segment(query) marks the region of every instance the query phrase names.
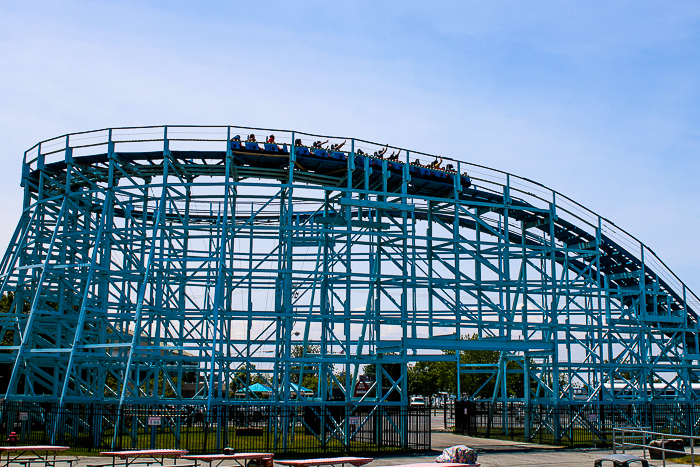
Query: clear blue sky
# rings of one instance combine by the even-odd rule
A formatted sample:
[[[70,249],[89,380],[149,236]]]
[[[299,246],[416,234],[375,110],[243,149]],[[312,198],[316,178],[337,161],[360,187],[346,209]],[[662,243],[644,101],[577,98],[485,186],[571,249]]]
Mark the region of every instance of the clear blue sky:
[[[655,251],[696,293],[700,293],[700,203],[700,2],[572,2],[498,2],[494,1],[426,2],[160,2],[0,1],[0,216],[0,249],[4,250],[21,211],[20,166],[22,152],[40,140],[66,133],[112,126],[167,124],[227,124],[284,128],[326,134],[347,135],[453,157],[501,169],[536,180],[571,197],[631,232]]]

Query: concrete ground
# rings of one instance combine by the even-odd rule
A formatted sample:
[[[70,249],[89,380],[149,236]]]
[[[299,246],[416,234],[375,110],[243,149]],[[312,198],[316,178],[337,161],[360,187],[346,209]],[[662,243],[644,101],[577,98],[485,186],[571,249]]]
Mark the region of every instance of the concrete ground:
[[[373,467],[426,462],[434,462],[435,457],[441,453],[442,449],[453,445],[464,444],[475,449],[479,456],[478,460],[483,467],[526,467],[537,466],[542,467],[555,466],[578,467],[593,467],[594,460],[612,453],[610,449],[573,449],[551,446],[501,440],[468,437],[446,432],[432,432],[432,452],[423,452],[412,455],[381,455],[376,457],[368,467]],[[84,467],[90,464],[105,464],[107,459],[100,457],[82,457],[78,462],[74,463],[74,467]],[[680,467],[685,465],[667,462],[666,467]],[[650,461],[650,465],[661,466],[662,461]],[[627,452],[642,457],[642,452]],[[612,463],[607,462],[603,467],[612,467]],[[642,466],[634,462],[633,467]]]
[[[475,449],[479,456],[478,460],[483,467],[552,466],[584,467],[593,467],[595,459],[611,454],[611,449],[571,449],[559,447],[501,440],[469,437],[448,433],[440,433],[432,432],[432,446],[435,453],[413,457],[376,458],[371,466],[393,465],[401,463],[420,462],[431,462],[446,447],[459,444],[464,444]],[[661,461],[652,461],[649,465],[661,466]],[[670,467],[683,465],[667,462],[665,466]],[[642,456],[642,452],[631,452],[626,453]],[[605,463],[603,467],[612,467],[612,463]],[[632,466],[642,466],[638,462]]]

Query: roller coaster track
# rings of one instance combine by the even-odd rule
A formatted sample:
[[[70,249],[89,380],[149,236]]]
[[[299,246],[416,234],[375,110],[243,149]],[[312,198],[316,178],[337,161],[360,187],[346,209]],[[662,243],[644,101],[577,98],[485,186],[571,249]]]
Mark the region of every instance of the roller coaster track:
[[[179,179],[184,190],[203,177],[228,178],[232,184],[278,183],[283,188],[321,187],[327,194],[325,211],[294,208],[295,225],[313,223],[323,226],[324,235],[336,228],[381,232],[411,215],[411,219],[483,232],[501,239],[495,251],[509,262],[501,243],[541,252],[543,257],[595,285],[599,301],[602,294],[619,304],[621,311],[607,321],[610,328],[631,326],[653,328],[667,339],[660,347],[680,349],[678,374],[667,378],[668,384],[685,388],[682,398],[695,399],[689,388],[699,375],[693,368],[700,357],[698,308],[700,301],[651,250],[605,219],[569,199],[534,182],[513,175],[455,160],[453,171],[427,163],[427,154],[410,152],[419,162],[411,162],[408,150],[402,160],[389,160],[356,152],[356,145],[379,148],[371,143],[353,139],[349,151],[331,151],[293,143],[301,133],[291,133],[287,144],[244,142],[231,138],[232,127],[227,127],[226,138],[192,138],[173,136],[181,127],[168,127],[162,136],[120,138],[103,129],[98,143],[79,144],[79,136],[90,139],[91,133],[56,138],[30,149],[25,155],[22,183],[27,193],[24,216],[0,266],[4,293],[21,282],[15,258],[26,245],[22,243],[30,226],[35,225],[36,208],[49,199],[59,200],[72,193],[80,210],[99,211],[102,207],[74,194],[144,179],[146,186],[165,172]],[[530,347],[510,341],[492,347],[497,339],[485,339],[483,344],[464,342],[460,336],[432,336],[376,341],[376,353],[385,352],[387,363],[409,359],[409,352],[438,350],[497,349],[505,354],[550,349],[560,345],[546,335]],[[282,225],[285,212],[263,211],[253,214],[192,209],[186,214],[189,225]],[[139,219],[145,224],[182,222],[181,212],[122,203],[114,206],[114,217]],[[22,351],[22,345],[11,348],[17,357],[9,390],[17,387]],[[126,150],[127,143],[133,145],[163,144],[163,149]],[[205,143],[227,148],[203,151],[194,147]],[[611,364],[600,361],[594,365],[608,373]],[[3,317],[4,326],[18,326],[11,317]],[[395,360],[389,352],[403,352],[403,360]],[[597,390],[591,381],[591,394],[602,387],[599,380]],[[36,266],[25,262],[23,271]],[[352,345],[363,349],[361,339]],[[145,134],[162,130],[147,128]],[[543,367],[557,362],[544,360]],[[392,381],[393,387],[400,388],[399,381]],[[556,394],[547,400],[561,400]],[[137,133],[140,129],[121,129]],[[50,214],[60,220],[61,213]],[[304,335],[303,346],[310,342]],[[538,381],[545,386],[544,375]],[[46,204],[48,210],[59,208]]]
[[[600,247],[602,253],[599,271],[592,271],[593,276],[602,281],[607,278],[609,284],[624,290],[636,290],[640,288],[641,276],[649,283],[658,282],[661,292],[671,298],[670,302],[647,296],[645,311],[652,322],[666,323],[663,318],[673,315],[683,309],[686,314],[686,323],[690,328],[698,325],[698,315],[692,308],[683,306],[683,298],[649,268],[644,266],[637,257],[606,236],[601,234]],[[516,220],[530,225],[547,234],[552,222],[555,238],[570,247],[585,249],[595,248],[598,239],[568,221],[541,212],[522,200],[510,199],[508,204],[519,209],[511,214]],[[243,147],[231,150],[240,166],[239,172],[242,178],[273,178],[284,182],[287,174],[289,152],[277,150],[247,150]],[[347,152],[334,152],[332,160],[329,151],[310,148],[302,148],[304,152],[297,155],[297,167],[304,168],[303,173],[296,176],[298,180],[322,186],[329,183],[328,175],[345,168],[349,156]],[[409,194],[439,199],[452,196],[455,173],[409,164],[413,179]],[[183,175],[193,177],[205,175],[223,176],[226,151],[171,151],[174,160],[189,161],[199,161],[211,167],[204,171],[199,170],[191,174],[186,171]],[[459,198],[466,206],[501,205],[506,203],[504,196],[470,187],[471,182],[468,176],[461,175],[462,188]],[[355,155],[354,185],[359,188],[364,175],[364,159],[368,160],[371,168],[381,167],[383,159]],[[149,152],[124,154],[119,156],[127,163],[163,161],[163,151]],[[404,162],[389,162],[392,179],[388,181],[389,192],[395,192],[399,185]],[[109,156],[105,153],[79,159],[78,164],[92,165],[107,162]],[[65,162],[58,162],[44,169],[59,181],[66,168]],[[139,176],[158,176],[161,170],[159,165],[154,165],[150,171],[141,169],[136,172]],[[463,215],[459,221],[461,226],[474,228],[476,223]],[[692,353],[697,353],[695,338],[686,343]],[[521,235],[509,234],[512,243],[522,243]],[[584,264],[573,261],[570,266],[579,271],[584,270]],[[29,176],[35,183],[39,184],[39,172],[35,171]],[[535,240],[527,239],[528,245],[539,245]],[[249,143],[248,147],[259,147],[262,143]],[[626,301],[634,299],[636,295],[628,295]],[[503,210],[499,208],[491,211],[500,214]],[[560,253],[557,262],[564,263]],[[340,185],[344,180],[331,180]],[[399,214],[388,209],[387,214]],[[452,221],[442,216],[447,222]]]

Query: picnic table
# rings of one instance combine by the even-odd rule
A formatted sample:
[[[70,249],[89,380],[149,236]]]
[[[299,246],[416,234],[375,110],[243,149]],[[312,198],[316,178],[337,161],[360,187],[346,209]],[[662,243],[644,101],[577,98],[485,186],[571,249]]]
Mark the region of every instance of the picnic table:
[[[373,461],[373,458],[357,457],[337,457],[333,458],[323,458],[299,460],[294,460],[276,461],[278,464],[291,467],[315,467],[322,466],[343,467],[346,463],[356,467],[364,465]]]
[[[38,446],[0,446],[0,461],[2,458],[2,454],[7,453],[6,459],[2,467],[9,467],[10,463],[15,463],[27,465],[35,462],[42,463],[45,467],[50,466],[55,466],[56,460],[56,452],[65,451],[71,448],[64,446],[36,445]],[[28,454],[35,456],[30,458],[22,457]],[[68,460],[67,462],[72,465],[73,460]]]
[[[601,467],[602,461],[611,461],[615,467],[629,467],[630,462],[640,462],[643,467],[649,467],[649,462],[645,459],[637,456],[626,454],[614,454],[599,458],[594,461],[594,467]]]
[[[208,467],[217,467],[227,460],[233,460],[239,467],[247,467],[249,460],[260,460],[270,458],[272,458],[274,454],[270,453],[236,453],[234,454],[216,454],[194,455],[190,455],[182,456],[183,459],[191,460],[195,461],[195,466],[197,466],[199,462],[208,463]]]
[[[431,462],[433,463],[427,463],[402,464],[390,466],[383,466],[386,467],[480,467],[480,463],[469,464],[465,463],[443,463]]]
[[[112,457],[112,467],[118,466],[128,467],[133,464],[144,463],[148,464],[155,463],[162,465],[165,458],[174,458],[176,463],[178,458],[188,454],[188,450],[162,449],[155,449],[153,450],[136,450],[100,452],[100,455],[106,457]],[[125,462],[116,463],[117,458]]]

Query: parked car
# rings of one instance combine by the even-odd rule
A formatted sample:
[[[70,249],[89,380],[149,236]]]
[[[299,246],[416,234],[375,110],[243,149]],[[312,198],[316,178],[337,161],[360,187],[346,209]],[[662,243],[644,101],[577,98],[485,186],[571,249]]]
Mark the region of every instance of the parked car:
[[[422,396],[413,396],[410,402],[410,406],[417,407],[422,407],[427,405],[426,403],[426,399]]]

